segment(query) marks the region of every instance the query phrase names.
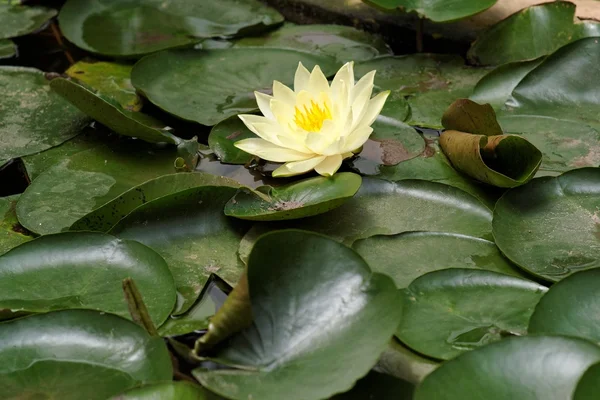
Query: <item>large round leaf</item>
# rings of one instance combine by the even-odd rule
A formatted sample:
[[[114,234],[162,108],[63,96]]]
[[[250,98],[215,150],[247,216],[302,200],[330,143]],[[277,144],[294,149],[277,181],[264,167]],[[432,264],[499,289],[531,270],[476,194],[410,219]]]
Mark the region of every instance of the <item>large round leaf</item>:
[[[471,399],[502,400],[511,399],[528,400],[551,399],[569,399],[579,378],[588,367],[600,360],[600,348],[589,342],[581,339],[552,336],[534,336],[509,338],[462,355],[444,364],[428,376],[416,391],[414,400],[458,400]]]
[[[102,146],[78,153],[43,172],[23,193],[17,205],[17,215],[21,224],[31,231],[40,234],[56,233],[67,229],[77,220],[131,188],[153,178],[174,172],[173,161],[177,156],[175,147],[162,148],[134,140],[123,140],[108,146]]]
[[[9,159],[39,152],[57,145],[77,135],[85,125],[89,123],[90,119],[55,93],[51,92],[44,74],[40,71],[32,68],[12,67],[0,67],[0,91],[2,95],[0,99],[0,165]]]
[[[600,168],[584,168],[565,173],[558,177],[547,177],[535,179],[521,187],[509,190],[497,203],[494,213],[493,230],[497,245],[510,260],[531,273],[548,280],[557,281],[574,272],[600,266]]]
[[[291,85],[299,61],[309,69],[318,64],[326,75],[332,75],[338,65],[334,58],[286,49],[239,48],[234,49],[202,51],[196,50],[169,50],[146,57],[135,65],[132,74],[132,82],[150,101],[166,111],[185,120],[194,121],[206,125],[214,125],[234,115],[252,111],[258,108],[253,91],[271,92],[274,79]]]
[[[600,344],[600,316],[596,311],[600,305],[600,300],[598,296],[598,288],[600,284],[600,268],[595,268],[590,270],[578,272],[553,285],[549,291],[541,300],[537,306],[531,318],[529,329],[529,333],[555,334],[585,338]]]
[[[0,357],[3,361],[0,366],[0,384],[4,398],[54,398],[64,400],[103,400],[142,383],[149,383],[172,379],[171,361],[166,347],[161,338],[149,336],[140,326],[114,315],[88,310],[65,310],[23,318],[0,324]]]
[[[589,368],[583,375],[579,381],[576,388],[572,398],[574,400],[595,400],[597,397],[600,390],[600,363],[597,363]]]
[[[178,382],[167,382],[144,386],[127,391],[127,392],[113,398],[111,400],[216,400],[221,397],[208,392],[199,386],[183,381]]]
[[[548,288],[530,281],[490,271],[463,269],[447,269],[432,272],[422,276],[412,282],[404,292],[404,312],[402,320],[396,331],[396,336],[407,345],[420,353],[435,358],[448,360],[464,352],[501,340],[506,336],[526,334],[528,322],[535,306]]]
[[[290,400],[326,398],[336,393],[350,389],[356,380],[366,374],[386,347],[388,341],[399,321],[401,308],[398,293],[391,279],[383,275],[372,273],[364,261],[350,249],[328,238],[306,232],[290,230],[270,233],[260,238],[250,256],[248,267],[248,279],[254,321],[252,326],[233,337],[230,345],[216,354],[215,361],[244,368],[236,370],[206,370],[199,368],[192,373],[209,389],[231,399],[281,399],[281,392]]]
[[[13,248],[32,239],[32,237],[24,234],[20,230],[20,226],[16,217],[15,209],[17,201],[20,195],[12,195],[14,196],[0,197],[0,255],[3,254]]]
[[[227,201],[237,192],[235,187],[206,185],[185,190],[158,198],[139,206],[111,229],[110,233],[123,238],[136,240],[153,248],[165,258],[174,276],[177,288],[182,297],[176,313],[183,313],[193,304],[211,273],[216,273],[231,284],[235,284],[244,268],[236,253],[238,245],[247,228],[246,224],[240,221],[227,218],[222,212]]]
[[[58,309],[85,308],[109,312],[128,318],[129,310],[123,296],[122,281],[130,276],[135,281],[143,297],[151,317],[156,325],[162,324],[170,314],[175,304],[176,294],[174,281],[166,263],[155,251],[135,241],[121,240],[106,234],[82,232],[80,233],[66,233],[44,236],[13,249],[0,257],[0,309],[6,309],[12,312],[45,312]]]
[[[256,26],[264,27],[282,22],[283,18],[277,11],[264,5],[257,0],[228,0],[210,1],[178,0],[165,3],[159,0],[68,0],[62,8],[59,16],[60,28],[67,39],[85,50],[111,56],[138,56],[168,48],[194,44],[202,38],[234,35],[241,30]]]
[[[386,274],[392,277],[399,288],[405,288],[415,279],[426,273],[447,268],[462,268],[483,269],[515,276],[522,276],[519,270],[503,257],[494,243],[483,239],[464,235],[439,232],[408,232],[392,236],[378,235],[354,242],[353,247],[367,262],[373,270]]]
[[[366,1],[385,9],[393,9],[399,7],[407,11],[415,11],[421,16],[428,18],[436,22],[446,22],[461,19],[476,14],[485,10],[495,4],[497,0],[456,0],[449,4],[443,0],[368,0]]]
[[[8,38],[25,35],[33,32],[41,28],[50,19],[56,15],[56,10],[43,7],[34,7],[19,5],[20,1],[16,0],[11,1],[4,0],[0,5],[0,39]]]
[[[241,189],[226,205],[224,211],[227,216],[248,220],[267,221],[275,221],[295,219],[313,216],[324,213],[340,206],[354,196],[361,186],[361,176],[352,173],[345,172],[329,177],[317,177],[305,179],[294,183],[278,187],[264,186],[259,188],[255,191]]]
[[[468,53],[469,59],[475,63],[499,65],[511,62],[534,59],[551,53],[570,42],[575,41],[587,36],[598,36],[600,32],[599,26],[596,22],[575,23],[575,14],[576,4],[564,1],[536,5],[525,9],[514,14],[485,31],[472,45]]]

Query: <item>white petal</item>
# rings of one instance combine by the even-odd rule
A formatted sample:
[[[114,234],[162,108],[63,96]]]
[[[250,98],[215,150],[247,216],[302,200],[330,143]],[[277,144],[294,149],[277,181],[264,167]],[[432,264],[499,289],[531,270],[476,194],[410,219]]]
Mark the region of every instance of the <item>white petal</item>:
[[[282,147],[262,139],[256,139],[252,138],[238,141],[234,144],[237,148],[266,160],[276,162],[300,161],[310,158],[311,156],[304,153]]]
[[[371,127],[364,126],[366,127],[361,127],[352,132],[347,138],[344,148],[344,152],[349,152],[357,149],[363,145],[366,142],[373,131]]]
[[[371,126],[379,115],[391,91],[386,91],[380,93],[376,96],[370,100],[368,105],[367,110],[360,121],[358,122],[358,126]]]
[[[353,104],[357,97],[362,94],[364,90],[370,88],[371,92],[374,85],[374,79],[376,71],[371,71],[362,77],[356,85],[351,89],[350,96],[350,104]],[[369,97],[370,99],[370,92]]]
[[[277,142],[284,147],[298,151],[304,153],[310,154],[314,154],[314,152],[305,146],[306,135],[277,135]]]
[[[294,108],[287,103],[276,98],[273,98],[270,103],[270,107],[273,113],[274,117],[280,125],[285,126],[294,121],[295,116],[295,112]]]
[[[366,113],[369,104],[372,91],[372,87],[365,87],[362,92],[355,99],[351,106],[352,112],[352,126],[351,130],[358,126],[358,124],[363,118]]]
[[[333,141],[337,140],[338,136],[336,133],[337,126],[333,120],[325,120],[321,129],[320,132],[308,133],[306,137],[306,147],[318,154],[323,154],[323,151],[330,146]]]
[[[331,87],[332,96],[336,102],[342,101],[347,103],[348,99],[347,100],[348,91],[343,91],[343,84],[348,88],[352,88],[354,85],[354,81],[353,62],[349,62],[344,65],[336,74],[332,82]]]
[[[273,86],[273,96],[274,98],[283,102],[293,107],[295,106],[296,102],[296,96],[295,92],[288,87],[284,85],[278,81],[274,81]]]
[[[268,141],[275,142],[276,140],[276,135],[279,130],[279,128],[276,122],[265,117],[254,115],[244,114],[238,116],[246,126],[249,130],[258,136]]]
[[[272,176],[277,177],[283,177],[297,175],[305,173],[314,169],[316,165],[320,164],[326,157],[324,156],[318,156],[307,160],[294,162],[289,162],[280,167],[273,171]]]
[[[315,168],[316,172],[323,176],[331,176],[335,174],[340,167],[342,162],[342,156],[338,154],[336,155],[330,156],[326,158],[319,164]]]
[[[260,110],[265,117],[270,119],[274,119],[273,113],[272,112],[270,108],[270,102],[273,97],[260,92],[255,91],[254,93],[256,98],[257,103]]]
[[[310,77],[310,72],[305,68],[301,62],[300,62],[297,69],[295,76],[294,83],[294,92],[298,93],[303,90],[308,90],[308,86]]]
[[[321,92],[329,93],[330,89],[327,79],[323,73],[318,65],[314,67],[312,72],[310,76],[309,83],[308,91],[313,94],[316,98]]]

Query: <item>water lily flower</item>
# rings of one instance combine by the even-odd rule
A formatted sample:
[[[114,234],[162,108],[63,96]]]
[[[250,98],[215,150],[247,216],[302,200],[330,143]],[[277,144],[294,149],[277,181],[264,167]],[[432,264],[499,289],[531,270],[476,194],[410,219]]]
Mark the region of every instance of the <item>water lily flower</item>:
[[[256,100],[263,116],[251,115],[238,115],[248,128],[259,137],[241,140],[234,144],[237,148],[266,160],[286,163],[273,172],[273,176],[280,177],[291,176],[305,173],[314,169],[319,175],[328,176],[335,174],[340,167],[343,159],[350,157],[366,142],[373,130],[371,126],[381,111],[390,91],[383,92],[372,98],[375,71],[369,72],[355,84],[353,66],[351,62],[346,64],[337,72],[330,86],[327,79],[318,65],[310,72],[300,63],[296,72],[293,90],[275,80],[273,84],[273,96],[255,91]]]

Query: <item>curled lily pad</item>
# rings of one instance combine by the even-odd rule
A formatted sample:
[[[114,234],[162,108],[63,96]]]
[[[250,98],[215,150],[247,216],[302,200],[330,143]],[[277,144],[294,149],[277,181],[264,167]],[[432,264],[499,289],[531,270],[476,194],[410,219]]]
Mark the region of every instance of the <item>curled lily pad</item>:
[[[234,35],[241,31],[254,27],[260,29],[283,22],[283,18],[277,11],[256,0],[227,0],[211,1],[179,0],[166,3],[160,0],[120,0],[116,1],[68,0],[62,8],[59,17],[61,31],[68,40],[84,50],[109,56],[122,57],[135,57],[173,47],[178,47],[195,44],[204,38]]]
[[[527,280],[490,271],[456,268],[431,272],[416,279],[403,291],[404,299],[403,318],[396,331],[396,336],[409,347],[422,354],[439,359],[448,360],[464,352],[501,340],[507,336],[526,334],[528,323],[535,306],[548,288]]]
[[[547,177],[537,178],[523,186],[509,190],[497,203],[494,213],[493,230],[496,243],[503,253],[513,262],[530,273],[550,281],[557,281],[576,271],[600,267],[600,168],[583,168],[567,172],[557,177]]]
[[[117,133],[127,136],[135,137],[148,142],[155,143],[159,143],[164,142],[174,144],[179,144],[181,140],[169,132],[167,128],[163,123],[148,115],[138,112],[133,112],[123,108],[112,99],[92,91],[75,82],[61,78],[54,78],[50,84],[51,88],[82,111],[99,122],[105,125]]]
[[[115,315],[89,310],[65,310],[21,318],[0,324],[0,358],[4,361],[0,367],[0,384],[5,398],[21,398],[24,394],[41,398],[58,398],[66,400],[104,400],[143,383],[149,384],[172,379],[172,368],[169,353],[162,339],[158,337],[151,337],[139,326]]]
[[[211,126],[237,114],[254,111],[258,108],[253,91],[271,92],[274,79],[290,85],[299,61],[309,69],[318,64],[326,75],[332,75],[340,64],[331,57],[286,49],[252,48],[231,49],[202,51],[196,50],[170,50],[151,55],[138,62],[132,72],[132,84],[154,104],[166,111],[183,119]]]
[[[219,351],[211,359],[222,364],[241,368],[207,370],[203,368],[194,369],[193,374],[208,389],[228,398],[244,400],[251,398],[266,400],[280,399],[283,390],[288,400],[325,398],[351,388],[356,380],[366,374],[386,347],[387,343],[399,321],[401,312],[398,292],[390,278],[370,271],[365,262],[349,248],[323,236],[301,231],[288,230],[270,233],[261,237],[252,251],[248,265],[248,279],[254,320],[252,326],[232,337],[230,344]]]
[[[156,325],[162,324],[171,312],[175,304],[176,295],[174,282],[166,263],[154,250],[134,241],[123,241],[109,235],[98,233],[63,233],[44,236],[15,248],[0,257],[0,309],[7,309],[13,312],[45,312],[58,309],[85,308],[114,313],[127,318],[129,314],[121,288],[121,282],[128,277],[134,278],[143,296],[151,317]]]
[[[224,212],[228,216],[243,219],[259,221],[271,221],[297,219],[321,214],[338,207],[356,194],[360,187],[362,180],[359,175],[351,173],[338,173],[331,177],[318,177],[310,178],[279,187],[263,186],[253,191],[242,189],[226,204]]]
[[[35,6],[25,6],[20,4],[20,1],[16,0],[11,1],[3,0],[0,4],[0,39],[15,37],[25,35],[33,32],[43,27],[45,23],[56,15],[57,11],[50,8]]]
[[[495,4],[497,0],[462,0],[454,1],[450,7],[444,0],[435,0],[431,1],[421,0],[367,0],[367,2],[382,8],[387,9],[401,8],[409,12],[413,11],[424,17],[428,18],[436,22],[445,22],[457,20],[482,12]]]

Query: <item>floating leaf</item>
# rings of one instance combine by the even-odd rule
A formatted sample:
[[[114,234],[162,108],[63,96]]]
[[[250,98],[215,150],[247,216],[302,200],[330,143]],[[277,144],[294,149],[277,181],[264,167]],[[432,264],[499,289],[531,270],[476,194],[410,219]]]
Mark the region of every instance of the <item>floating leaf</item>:
[[[201,51],[197,50],[169,50],[146,57],[136,64],[132,72],[132,82],[137,89],[153,103],[164,110],[185,120],[198,122],[204,125],[214,125],[234,115],[253,111],[258,109],[253,91],[271,92],[273,80],[278,80],[285,84],[291,84],[298,62],[302,62],[309,69],[318,64],[326,75],[332,75],[339,65],[333,58],[285,49],[239,48],[233,49]]]
[[[530,273],[551,281],[557,281],[574,272],[600,266],[600,168],[583,168],[567,172],[558,177],[548,177],[538,178],[521,187],[510,190],[499,200],[494,211],[493,230],[496,243],[502,252],[512,261]]]
[[[595,400],[600,389],[600,362],[591,366],[583,375],[579,381],[576,388],[572,398],[574,400]]]
[[[581,339],[555,336],[533,336],[509,338],[463,354],[456,358],[447,362],[430,374],[416,390],[414,400],[454,400],[471,398],[475,392],[480,398],[492,400],[514,399],[525,400],[552,399],[569,399],[579,378],[588,367],[600,360],[600,348],[589,342]]]
[[[130,390],[123,394],[112,398],[112,400],[219,400],[218,396],[208,392],[201,387],[184,381],[167,382],[150,385],[145,385],[141,387]]]
[[[32,68],[0,66],[0,86],[2,93],[0,100],[0,165],[10,159],[39,152],[60,144],[80,133],[81,129],[91,121],[86,116],[55,93],[51,92],[45,77],[41,71]]]
[[[56,15],[57,11],[52,8],[24,6],[19,4],[17,0],[9,1],[0,2],[0,39],[22,36],[33,32],[43,27],[45,23]]]
[[[405,380],[414,384],[418,384],[428,375],[440,365],[438,361],[425,357],[414,352],[401,343],[394,337],[390,342],[388,347],[381,356],[375,368],[377,370],[386,374]]]
[[[430,272],[416,279],[404,291],[403,319],[397,329],[396,336],[409,347],[422,354],[439,359],[448,360],[464,352],[501,340],[506,336],[526,334],[528,323],[534,308],[547,288],[531,281],[490,271],[454,268]]]
[[[331,177],[318,177],[310,178],[279,187],[263,186],[258,188],[256,192],[242,189],[226,204],[224,212],[228,216],[247,220],[266,221],[277,221],[304,218],[324,213],[340,206],[354,196],[361,186],[362,180],[360,176],[352,173],[338,173]]]
[[[14,312],[24,311],[31,313],[44,312],[60,309],[84,308],[113,313],[129,319],[128,307],[123,298],[121,283],[127,277],[133,278],[139,287],[154,323],[158,325],[162,324],[172,311],[176,297],[175,286],[166,262],[153,250],[135,241],[123,241],[106,234],[96,233],[62,233],[42,237],[13,249],[0,257],[0,309],[8,309]]]
[[[4,39],[0,39],[0,59],[4,59],[14,57],[17,53],[17,49],[15,43],[10,40]]]
[[[236,115],[216,124],[212,129],[208,138],[208,144],[212,150],[221,162],[229,164],[239,164],[243,165],[248,163],[254,159],[254,156],[234,146],[237,141],[249,138],[256,138],[257,136],[246,127],[246,126]]]
[[[14,196],[0,197],[0,255],[19,245],[32,239],[33,238],[20,232],[21,228],[16,217],[15,208],[19,195],[12,195]]]
[[[383,351],[400,318],[399,297],[391,279],[383,275],[371,272],[365,262],[349,248],[328,238],[301,231],[288,230],[268,234],[260,238],[249,257],[248,276],[254,324],[231,339],[230,345],[218,352],[214,360],[227,365],[239,366],[244,369],[213,370],[195,369],[192,374],[208,389],[232,399],[281,399],[281,390],[285,390],[287,400],[326,398],[338,392],[349,390],[357,379],[366,374]]]
[[[136,240],[153,248],[163,256],[169,265],[182,299],[175,313],[179,314],[186,311],[193,304],[211,273],[215,273],[231,284],[235,284],[243,270],[243,265],[237,257],[236,252],[239,242],[247,229],[246,223],[228,218],[223,214],[223,209],[228,200],[236,193],[236,188],[208,184],[164,196],[139,206],[112,228],[110,233],[122,238]]]
[[[0,324],[0,358],[4,361],[0,367],[0,384],[4,398],[18,398],[25,395],[41,398],[58,398],[66,400],[103,400],[142,383],[151,383],[172,379],[172,368],[168,351],[162,339],[150,337],[143,329],[132,322],[114,315],[88,310],[66,310],[31,316]]]
[[[523,276],[519,270],[503,257],[494,243],[483,239],[463,235],[440,232],[408,232],[392,236],[378,235],[354,242],[353,247],[367,262],[373,270],[386,274],[393,278],[398,288],[405,288],[415,279],[429,272],[449,268],[467,268],[488,270],[519,277]]]
[[[216,2],[210,1],[179,0],[167,3],[160,0],[149,0],[137,1],[125,0],[106,2],[100,2],[93,0],[68,0],[61,9],[59,20],[61,31],[68,40],[84,50],[109,56],[120,57],[137,57],[164,49],[194,44],[205,38],[220,36],[230,36],[253,27],[260,29],[281,23],[284,19],[277,11],[255,0],[220,0]]]
[[[497,0],[458,0],[453,2],[450,6],[443,0],[367,0],[367,3],[371,3],[379,7],[386,9],[390,9],[401,8],[409,12],[413,11],[424,17],[436,22],[447,22],[457,20],[482,12],[495,4]]]
[[[488,65],[496,65],[525,60],[530,60],[552,53],[567,44],[588,36],[598,36],[600,32],[600,24],[593,22],[577,22],[575,16],[576,4],[564,1],[531,6],[512,15],[486,30],[479,37],[472,45],[468,53],[468,57],[473,63]]]
[[[248,168],[244,165],[237,165],[221,163],[214,154],[210,153],[206,155],[201,155],[200,159],[194,171],[226,177],[237,182],[242,186],[253,188],[265,185],[280,184],[287,181],[282,178],[274,178],[267,176],[258,169],[263,165],[259,164]],[[279,164],[270,164],[277,166]]]

